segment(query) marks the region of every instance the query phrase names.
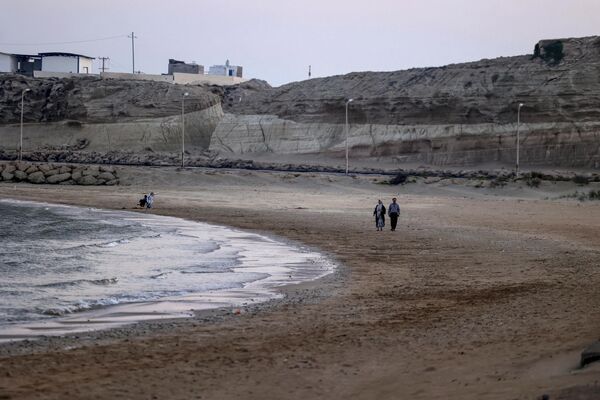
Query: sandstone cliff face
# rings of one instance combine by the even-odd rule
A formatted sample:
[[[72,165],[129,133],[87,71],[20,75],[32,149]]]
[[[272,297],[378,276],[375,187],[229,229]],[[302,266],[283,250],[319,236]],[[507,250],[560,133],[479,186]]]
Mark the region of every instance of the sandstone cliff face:
[[[181,110],[183,93],[188,92],[185,102],[186,148],[192,151],[201,151],[208,148],[213,131],[223,115],[219,91],[203,86],[183,86],[160,82],[102,79],[95,77],[56,79],[34,79],[13,75],[0,75],[0,149],[15,150],[19,146],[21,93],[28,87],[24,103],[24,150],[61,150],[75,148],[90,151],[159,151],[176,152],[181,150]]]
[[[462,165],[494,162],[510,164],[515,161],[517,107],[522,101],[521,130],[522,161],[526,164],[551,164],[600,167],[600,37],[577,39],[543,40],[535,46],[534,54],[431,68],[423,68],[391,72],[363,72],[293,83],[276,88],[267,87],[259,82],[251,82],[227,89],[224,94],[224,109],[229,115],[218,125],[211,142],[211,149],[223,152],[246,153],[266,152],[285,153],[328,153],[341,156],[345,147],[345,100],[351,97],[349,142],[351,157],[392,157],[400,162],[417,162]]]

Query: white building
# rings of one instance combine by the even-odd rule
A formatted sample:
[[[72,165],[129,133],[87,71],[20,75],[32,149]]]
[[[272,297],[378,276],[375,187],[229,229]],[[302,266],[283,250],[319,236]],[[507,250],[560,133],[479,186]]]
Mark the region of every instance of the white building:
[[[11,54],[7,53],[0,52],[0,73],[14,73],[17,69],[17,62],[15,56]]]
[[[214,65],[209,68],[208,76],[209,75],[237,77],[242,78],[243,74],[243,68],[240,66],[236,66],[230,65],[229,61],[228,59],[224,65]]]
[[[95,58],[82,55],[70,53],[52,52],[38,54],[42,57],[42,72],[78,73],[85,74],[92,73],[93,59]]]

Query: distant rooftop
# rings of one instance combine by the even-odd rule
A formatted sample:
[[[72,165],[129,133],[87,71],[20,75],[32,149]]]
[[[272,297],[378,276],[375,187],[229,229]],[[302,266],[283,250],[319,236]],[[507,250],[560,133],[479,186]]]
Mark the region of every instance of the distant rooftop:
[[[54,56],[73,57],[81,57],[91,59],[96,59],[93,57],[74,53],[58,52],[45,52],[43,53],[39,53],[39,55],[43,57],[50,56]]]

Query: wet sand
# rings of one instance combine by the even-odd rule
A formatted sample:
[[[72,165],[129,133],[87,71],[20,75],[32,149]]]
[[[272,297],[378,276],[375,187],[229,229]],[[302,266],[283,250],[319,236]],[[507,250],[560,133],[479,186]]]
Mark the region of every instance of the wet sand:
[[[540,200],[546,195],[526,193],[528,198],[506,197],[511,188],[500,191],[416,185],[394,187],[372,183],[375,178],[352,178],[324,175],[245,172],[152,170],[152,174],[131,168],[130,186],[99,188],[0,185],[0,196],[121,209],[133,207],[141,191],[158,191],[155,213],[221,224],[281,237],[317,248],[338,260],[342,266],[337,274],[318,282],[287,288],[288,300],[236,314],[229,310],[171,323],[151,323],[79,338],[57,339],[0,347],[0,395],[4,398],[98,398],[311,399],[315,398],[396,399],[478,399],[535,398],[547,393],[553,398],[594,397],[599,366],[577,369],[580,351],[600,336],[600,239],[600,203]],[[378,197],[387,201],[397,194],[403,211],[398,232],[376,232],[370,212]]]

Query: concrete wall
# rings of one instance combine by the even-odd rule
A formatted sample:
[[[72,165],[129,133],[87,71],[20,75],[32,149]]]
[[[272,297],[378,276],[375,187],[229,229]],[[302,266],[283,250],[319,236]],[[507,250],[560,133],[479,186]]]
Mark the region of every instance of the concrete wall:
[[[9,54],[1,53],[0,54],[0,72],[10,73],[14,73],[16,70],[17,66],[15,57]]]
[[[162,75],[140,74],[105,72],[98,74],[93,74],[61,72],[38,71],[34,71],[34,77],[39,78],[48,78],[52,77],[61,78],[67,78],[77,76],[99,76],[105,79],[145,80],[181,84],[199,85],[204,84],[208,84],[224,86],[238,84],[247,80],[237,77],[215,76],[196,74],[174,73],[174,75]]]
[[[123,73],[107,72],[103,72],[99,74],[102,78],[111,79],[117,79],[140,80],[146,80],[164,82],[168,82],[173,83],[173,76],[169,75],[161,75],[141,74]]]
[[[100,76],[97,74],[74,73],[56,72],[38,71],[34,71],[33,76],[36,78],[67,78],[81,76]]]
[[[42,71],[47,72],[79,73],[78,64],[78,57],[51,56],[46,56],[42,58]]]
[[[174,83],[181,84],[201,84],[228,85],[232,85],[240,83],[246,81],[245,79],[237,77],[220,76],[212,75],[186,74],[180,73],[173,73]]]

